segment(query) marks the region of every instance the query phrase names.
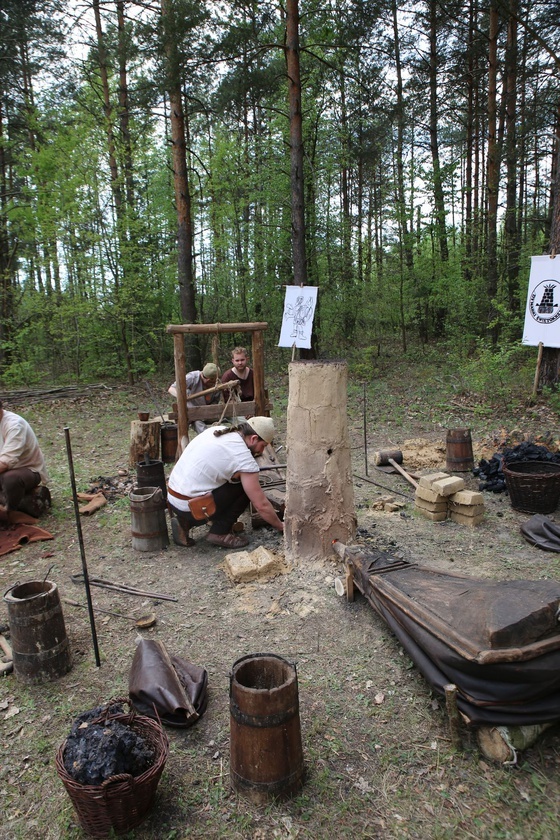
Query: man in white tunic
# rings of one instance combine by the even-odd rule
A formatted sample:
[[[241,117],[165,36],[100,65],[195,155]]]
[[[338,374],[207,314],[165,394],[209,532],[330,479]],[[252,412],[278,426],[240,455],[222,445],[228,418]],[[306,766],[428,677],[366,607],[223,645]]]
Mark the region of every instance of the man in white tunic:
[[[259,483],[259,468],[254,456],[261,455],[266,446],[272,442],[275,430],[272,418],[256,416],[234,427],[222,426],[208,428],[189,443],[171,473],[168,485],[168,500],[172,516],[171,524],[174,542],[179,545],[188,546],[195,544],[188,534],[189,529],[202,523],[194,518],[189,507],[190,500],[211,494],[216,510],[209,518],[211,526],[206,539],[213,544],[229,548],[240,548],[248,544],[248,539],[243,535],[232,533],[232,526],[251,502],[261,518],[282,533],[285,528]]]
[[[0,401],[0,511],[5,513],[11,510],[18,510],[25,496],[42,482],[48,481],[43,454],[31,426],[23,417],[4,409]],[[50,497],[47,488],[44,488],[49,501]]]

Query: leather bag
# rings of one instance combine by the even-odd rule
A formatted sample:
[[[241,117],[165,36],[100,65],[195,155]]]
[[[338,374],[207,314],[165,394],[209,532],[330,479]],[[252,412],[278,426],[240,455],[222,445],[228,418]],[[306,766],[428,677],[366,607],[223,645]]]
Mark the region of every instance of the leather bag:
[[[203,496],[188,499],[190,512],[197,521],[203,521],[212,517],[216,512],[216,504],[212,492]]]

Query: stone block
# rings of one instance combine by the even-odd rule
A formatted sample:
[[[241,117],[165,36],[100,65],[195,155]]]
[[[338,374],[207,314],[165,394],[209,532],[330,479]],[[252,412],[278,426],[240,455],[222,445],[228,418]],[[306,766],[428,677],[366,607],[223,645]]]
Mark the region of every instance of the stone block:
[[[453,476],[447,476],[446,478],[437,480],[432,483],[432,489],[437,492],[446,497],[452,495],[465,488],[465,483],[462,478]]]

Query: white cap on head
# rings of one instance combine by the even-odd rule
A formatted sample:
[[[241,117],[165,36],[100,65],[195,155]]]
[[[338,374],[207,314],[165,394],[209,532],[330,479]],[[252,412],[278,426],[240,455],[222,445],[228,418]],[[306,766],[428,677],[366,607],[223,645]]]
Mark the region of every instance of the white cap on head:
[[[273,421],[270,417],[260,416],[255,416],[246,421],[256,434],[268,444],[272,442],[275,434],[275,430]]]

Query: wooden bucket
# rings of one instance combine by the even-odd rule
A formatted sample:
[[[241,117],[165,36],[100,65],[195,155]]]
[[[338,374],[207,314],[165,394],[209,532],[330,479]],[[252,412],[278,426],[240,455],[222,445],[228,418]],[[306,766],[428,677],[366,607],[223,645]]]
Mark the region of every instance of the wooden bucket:
[[[167,548],[169,544],[169,539],[166,518],[166,504],[163,498],[161,488],[157,487],[136,487],[129,493],[131,517],[132,547],[138,551],[157,551]]]
[[[474,464],[471,433],[469,429],[454,429],[447,432],[446,445],[446,469],[451,472],[467,472],[473,470]]]
[[[56,584],[49,580],[21,583],[11,588],[4,596],[8,611],[13,659],[14,672],[19,680],[28,683],[37,683],[58,678],[68,672],[72,668],[71,655],[59,594]]]
[[[161,455],[163,463],[174,463],[176,459],[176,455],[178,443],[178,428],[176,424],[164,424],[161,428]]]
[[[274,654],[255,654],[242,657],[234,664],[230,678],[230,777],[233,788],[258,804],[288,797],[299,791],[303,783],[304,769],[299,714],[298,685],[295,665]]]

